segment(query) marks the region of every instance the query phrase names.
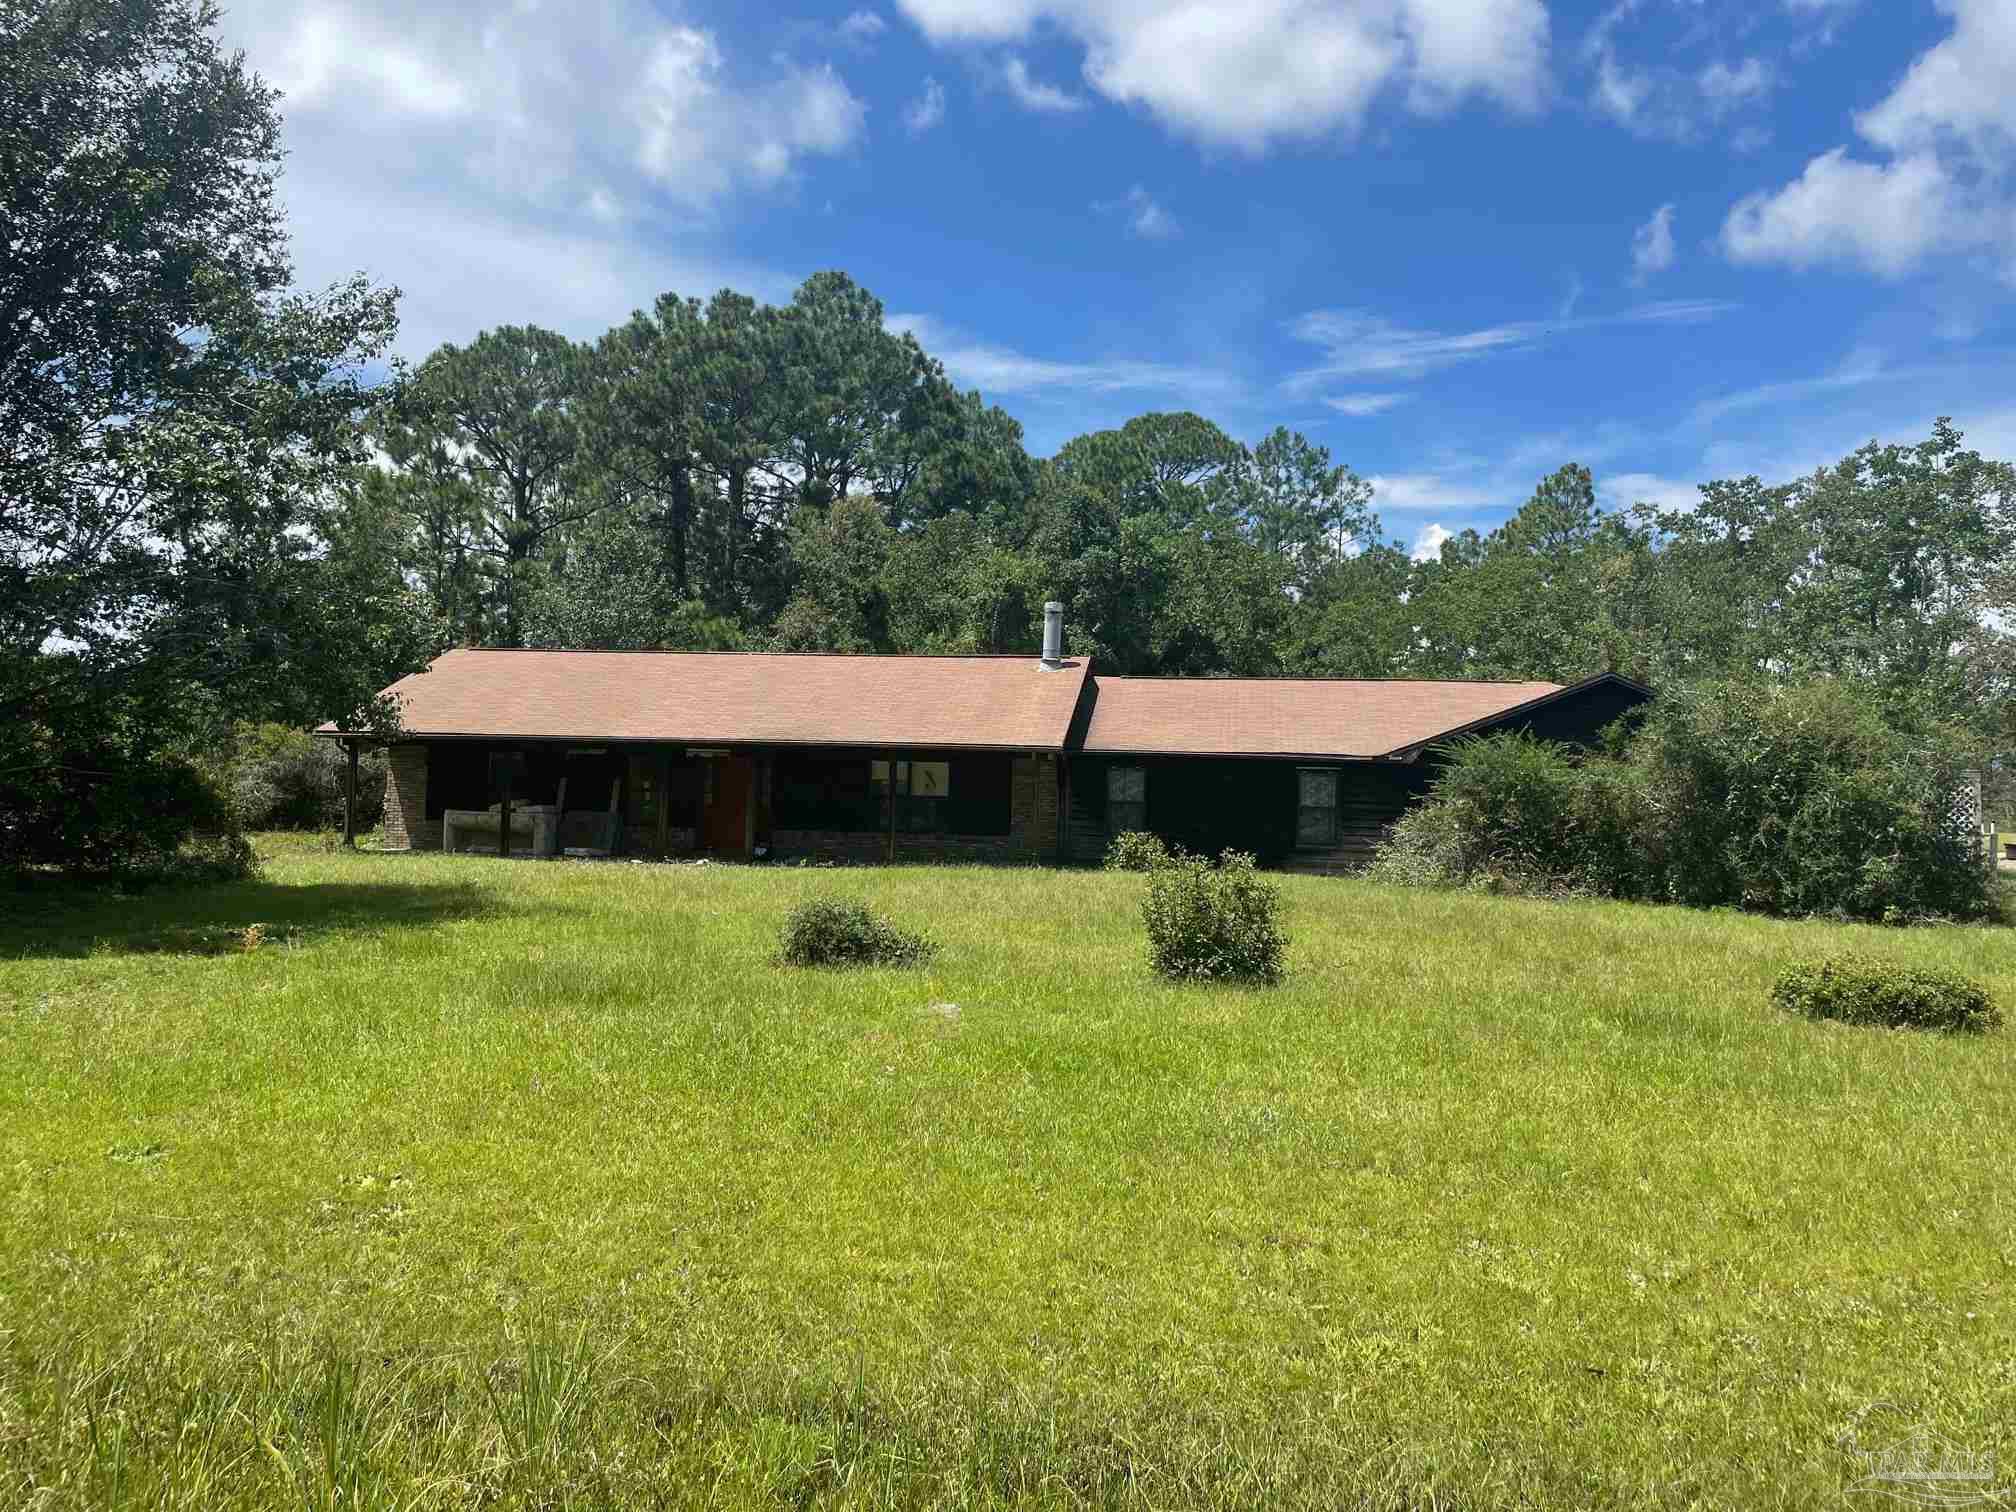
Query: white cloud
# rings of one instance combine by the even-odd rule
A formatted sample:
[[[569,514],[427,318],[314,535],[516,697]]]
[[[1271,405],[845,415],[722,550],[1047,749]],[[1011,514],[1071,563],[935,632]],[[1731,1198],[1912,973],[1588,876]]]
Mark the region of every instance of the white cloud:
[[[1383,512],[1464,512],[1504,505],[1509,497],[1506,492],[1472,479],[1453,478],[1438,472],[1376,475],[1368,479],[1374,491],[1374,505]]]
[[[1557,318],[1564,320],[1572,318],[1586,290],[1584,282],[1578,270],[1569,269],[1562,298],[1557,308]]]
[[[1648,220],[1633,233],[1633,283],[1642,284],[1652,277],[1669,269],[1675,260],[1675,243],[1673,231],[1675,206],[1669,203],[1659,207]]]
[[[398,0],[266,0],[225,10],[223,37],[284,93],[288,163],[282,182],[301,280],[317,284],[361,268],[403,289],[401,351],[418,356],[443,339],[466,340],[487,324],[534,321],[586,337],[670,289],[703,294],[730,282],[772,298],[788,292],[790,280],[771,270],[708,254],[708,231],[734,198],[787,185],[820,157],[848,151],[863,135],[866,109],[831,68],[731,56],[711,31],[670,18],[653,0],[614,0],[589,8],[447,0],[417,8]],[[679,246],[676,255],[654,255],[653,244]]]
[[[315,150],[319,136],[346,136],[353,156],[381,149],[414,170],[458,171],[504,197],[577,200],[607,179],[641,175],[650,191],[699,207],[742,185],[775,182],[804,158],[847,150],[862,134],[866,111],[832,69],[771,61],[746,74],[733,69],[711,31],[665,20],[649,0],[617,0],[587,8],[515,6],[506,17],[473,0],[414,8],[394,0],[272,0],[226,13],[225,36],[246,49],[253,66],[284,91],[290,148]]]
[[[1892,388],[1910,395],[1991,393],[2009,386],[2009,376],[1998,364],[1960,357],[1942,361],[1892,365],[1881,350],[1859,347],[1828,371],[1812,376],[1761,384],[1708,398],[1696,404],[1688,419],[1705,429],[1736,415],[1781,409],[1811,399],[1825,399],[1828,414],[1845,414],[1854,396]]]
[[[1016,44],[1052,27],[1084,47],[1083,77],[1107,100],[1141,106],[1166,124],[1201,140],[1259,150],[1276,141],[1356,131],[1376,100],[1389,91],[1418,113],[1438,113],[1479,95],[1521,112],[1538,109],[1547,94],[1548,18],[1543,0],[1248,0],[1235,7],[1216,0],[899,0],[901,8],[934,43]]]
[[[1327,380],[1378,375],[1413,378],[1495,353],[1532,346],[1543,329],[1535,323],[1516,323],[1455,334],[1409,329],[1365,311],[1313,311],[1294,323],[1293,332],[1303,340],[1328,349],[1325,363],[1293,376],[1290,384],[1307,389]]]
[[[934,128],[943,122],[946,112],[946,91],[934,77],[926,76],[922,94],[905,108],[902,119],[906,128],[913,135],[921,134]]]
[[[800,155],[838,153],[851,145],[863,132],[865,109],[828,65],[808,70],[785,65],[776,78],[742,91],[730,91],[717,82],[722,63],[718,48],[706,33],[681,28],[652,46],[632,106],[639,133],[634,160],[655,183],[674,193],[705,201],[728,191],[739,178],[768,184],[785,176]]]
[[[1784,263],[1800,269],[1829,261],[1858,264],[1888,277],[1911,270],[1931,252],[1967,239],[1956,187],[1936,157],[1927,153],[1879,165],[1850,158],[1843,147],[1811,160],[1799,179],[1774,192],[1753,194],[1738,202],[1727,215],[1722,234],[1723,248],[1735,262]]]
[[[1172,215],[1140,185],[1133,185],[1125,195],[1115,200],[1095,202],[1093,208],[1099,213],[1109,215],[1122,214],[1134,234],[1145,239],[1170,239],[1180,234],[1180,227]]]
[[[734,259],[663,253],[589,223],[566,229],[465,207],[445,216],[437,199],[425,194],[391,195],[374,188],[341,187],[319,182],[306,195],[290,191],[297,257],[304,282],[319,285],[359,270],[402,288],[399,349],[417,359],[445,341],[466,342],[484,328],[504,323],[538,324],[582,340],[592,338],[668,290],[702,296],[727,285],[775,302],[787,299],[795,278]]]
[[[1775,71],[1759,57],[1750,56],[1733,66],[1719,59],[1707,66],[1697,77],[1697,86],[1713,111],[1720,113],[1761,97],[1771,88]]]
[[[1409,557],[1416,562],[1432,560],[1439,557],[1442,544],[1453,537],[1453,533],[1439,523],[1430,523],[1421,527],[1414,537],[1409,549]]]
[[[1081,97],[1069,93],[1051,84],[1036,79],[1031,75],[1024,59],[1018,55],[1011,55],[1001,64],[1000,77],[1015,100],[1025,108],[1042,113],[1068,113],[1084,109],[1087,102]]]
[[[1698,487],[1694,483],[1641,472],[1599,475],[1596,481],[1599,503],[1611,509],[1627,508],[1637,503],[1647,503],[1663,511],[1690,511],[1699,501]]]
[[[1594,72],[1589,96],[1593,108],[1639,136],[1683,142],[1698,140],[1710,125],[1765,98],[1775,81],[1775,70],[1764,58],[1750,55],[1733,62],[1717,58],[1693,72],[1678,65],[1673,56],[1698,38],[1698,32],[1673,39],[1649,62],[1628,61],[1624,51],[1626,27],[1644,7],[1645,0],[1617,0],[1591,27],[1579,48],[1582,63]],[[1699,8],[1699,0],[1687,0],[1688,8]]]
[[[1324,398],[1323,403],[1337,412],[1353,418],[1371,417],[1385,412],[1406,401],[1409,395],[1402,392],[1360,392]]]
[[[1237,393],[1237,381],[1217,370],[1126,358],[1086,362],[1065,361],[1036,357],[1008,347],[974,340],[924,314],[893,314],[885,322],[890,329],[910,332],[960,382],[990,394],[1103,393],[1151,391],[1224,399]]]
[[[1363,310],[1324,310],[1309,312],[1291,324],[1291,331],[1301,339],[1326,350],[1323,362],[1290,376],[1285,385],[1291,392],[1308,392],[1343,379],[1370,377],[1414,378],[1480,359],[1532,349],[1552,335],[1618,325],[1697,323],[1717,317],[1734,307],[1718,300],[1674,300],[1644,303],[1613,314],[1548,321],[1520,321],[1454,333],[1406,328]]]
[[[851,12],[841,23],[839,29],[843,38],[858,42],[871,42],[886,30],[887,23],[877,11],[862,9]]]
[[[1628,68],[1619,61],[1613,50],[1606,47],[1600,52],[1597,62],[1597,77],[1593,98],[1598,109],[1621,124],[1630,125],[1636,122],[1656,89],[1655,82],[1649,74]]]
[[[1939,8],[1956,19],[1953,34],[1916,59],[1902,81],[1884,101],[1858,119],[1858,129],[1867,140],[1894,152],[1907,153],[1932,146],[1950,133],[1981,155],[2005,162],[2016,129],[2016,92],[2009,85],[2016,72],[2016,9],[2003,0],[1939,0]]]
[[[1939,253],[1986,250],[2004,259],[2004,276],[2016,277],[2016,200],[2009,187],[2016,178],[2016,94],[2007,85],[2016,74],[2016,9],[2005,0],[1938,0],[1939,9],[1954,19],[1952,34],[1916,58],[1900,83],[1855,123],[1862,138],[1882,155],[1877,161],[1853,157],[1845,145],[1812,159],[1798,178],[1776,190],[1747,195],[1731,210],[1723,230],[1723,247],[1734,260],[1806,267],[1826,262],[1860,266],[1887,277],[1901,276]]]

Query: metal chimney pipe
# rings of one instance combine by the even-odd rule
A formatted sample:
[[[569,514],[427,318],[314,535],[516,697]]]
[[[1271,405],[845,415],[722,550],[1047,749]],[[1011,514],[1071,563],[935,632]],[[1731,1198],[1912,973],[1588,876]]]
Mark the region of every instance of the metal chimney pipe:
[[[1063,665],[1063,618],[1064,606],[1059,601],[1049,601],[1044,604],[1044,633],[1040,667],[1045,670],[1056,670]]]

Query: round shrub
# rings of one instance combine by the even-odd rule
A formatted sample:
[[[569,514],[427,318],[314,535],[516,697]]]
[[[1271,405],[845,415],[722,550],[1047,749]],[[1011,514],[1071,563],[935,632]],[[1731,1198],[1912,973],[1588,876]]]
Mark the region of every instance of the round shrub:
[[[814,899],[798,905],[785,920],[781,941],[781,961],[792,966],[908,966],[920,964],[935,954],[936,944],[921,934],[904,931],[860,902],[840,899]]]
[[[1104,864],[1107,869],[1134,872],[1152,871],[1170,861],[1170,852],[1159,836],[1147,831],[1127,831],[1116,835],[1106,853]]]
[[[1779,1008],[1810,1018],[1828,1018],[1851,1024],[1983,1032],[2000,1024],[2000,1013],[1984,987],[1960,973],[1928,968],[1910,967],[1872,956],[1844,955],[1791,966],[1772,989],[1772,1000]]]
[[[1151,872],[1144,907],[1151,967],[1161,975],[1176,980],[1228,980],[1273,984],[1284,975],[1286,940],[1278,924],[1279,890],[1258,875],[1253,856],[1227,850],[1216,866],[1202,857],[1174,856]]]

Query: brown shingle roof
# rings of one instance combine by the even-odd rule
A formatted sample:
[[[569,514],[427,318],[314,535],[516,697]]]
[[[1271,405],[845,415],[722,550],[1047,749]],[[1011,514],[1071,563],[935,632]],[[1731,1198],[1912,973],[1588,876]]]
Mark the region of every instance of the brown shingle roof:
[[[404,728],[413,735],[670,741],[700,744],[785,744],[1062,749],[1086,677],[1087,663],[1075,660],[1054,671],[1039,670],[1035,657],[886,656],[494,650],[460,649],[443,654],[426,672],[404,677],[389,690],[401,696]]]
[[[1553,682],[1379,681],[1209,678],[1173,679],[1098,676],[1094,707],[1083,749],[1093,752],[1361,758],[1392,754],[1506,712],[1561,690]]]

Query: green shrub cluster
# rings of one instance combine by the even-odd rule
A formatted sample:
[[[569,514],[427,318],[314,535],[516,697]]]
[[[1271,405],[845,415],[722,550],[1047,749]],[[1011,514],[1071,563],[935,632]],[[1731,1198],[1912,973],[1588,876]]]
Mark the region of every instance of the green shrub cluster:
[[[16,731],[15,753],[24,758],[18,769],[0,773],[0,870],[49,869],[121,882],[229,880],[251,874],[251,850],[237,838],[229,804],[210,770],[181,755],[151,750],[129,730],[115,726],[86,736],[33,726]]]
[[[1401,883],[1683,902],[1787,915],[1827,914],[1893,922],[1936,917],[1979,918],[1995,911],[1995,880],[1979,858],[1961,797],[1965,747],[1944,730],[1888,721],[1874,696],[1838,680],[1786,687],[1725,683],[1678,691],[1655,706],[1642,729],[1600,754],[1581,755],[1522,733],[1461,741],[1442,753],[1445,764],[1427,798],[1401,820],[1374,862],[1373,876]]]
[[[1151,966],[1157,973],[1175,980],[1229,980],[1271,984],[1280,981],[1285,971],[1286,938],[1279,925],[1279,889],[1259,876],[1253,856],[1227,850],[1215,866],[1206,858],[1177,854],[1150,870],[1144,908]]]
[[[1781,1009],[1810,1018],[1828,1018],[1851,1024],[1982,1032],[2000,1025],[2000,1012],[1983,986],[1958,972],[1908,966],[1866,955],[1846,955],[1791,966],[1773,987],[1772,1000]]]
[[[1667,818],[1662,834],[1666,880],[1674,898],[1688,904],[1728,904],[1781,915],[1833,913],[1875,920],[1982,916],[1991,910],[1994,888],[1960,796],[1969,759],[1959,739],[1935,726],[1920,725],[1851,684],[1831,679],[1781,688],[1733,682],[1688,691],[1665,701],[1631,749]]]
[[[218,759],[219,775],[235,823],[243,830],[328,830],[342,826],[348,757],[338,744],[281,724],[241,724],[234,733],[233,748]],[[386,762],[381,750],[367,749],[359,755],[358,829],[375,829],[382,817]]]
[[[902,930],[860,902],[841,899],[813,899],[799,905],[788,916],[782,931],[781,961],[792,966],[911,966],[923,963],[936,952],[936,944],[923,935]]]
[[[1652,802],[1641,772],[1623,762],[1578,760],[1567,748],[1522,733],[1469,740],[1453,746],[1429,801],[1408,811],[1374,861],[1373,873],[1378,879],[1421,885],[1464,885],[1497,892],[1579,894],[1638,899],[1656,894],[1659,884]]]
[[[1170,861],[1170,851],[1158,835],[1147,831],[1126,831],[1115,836],[1105,855],[1104,864],[1107,869],[1134,872],[1152,871]]]

